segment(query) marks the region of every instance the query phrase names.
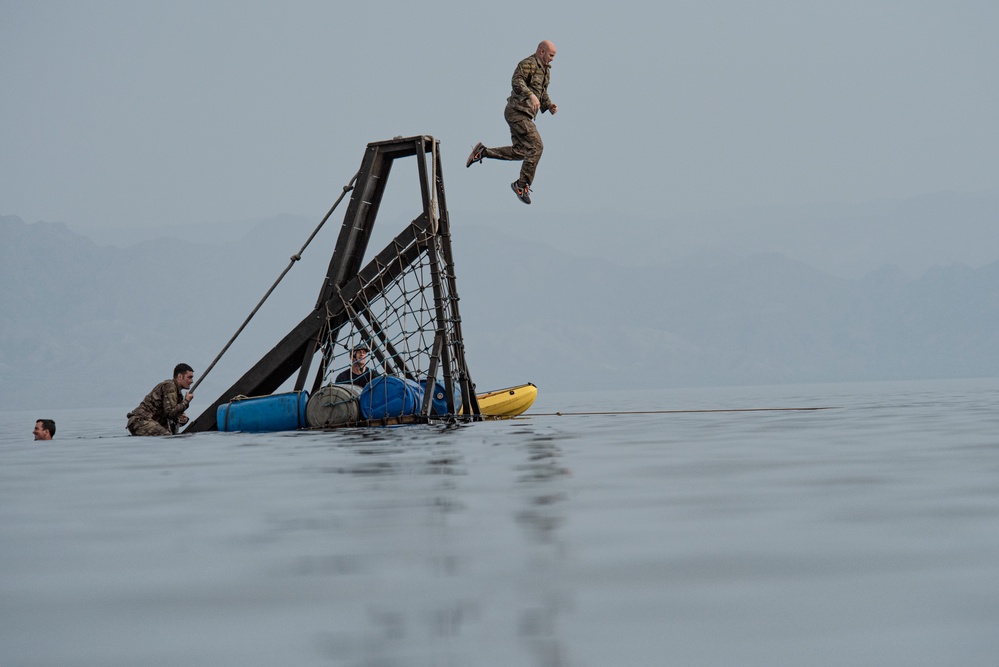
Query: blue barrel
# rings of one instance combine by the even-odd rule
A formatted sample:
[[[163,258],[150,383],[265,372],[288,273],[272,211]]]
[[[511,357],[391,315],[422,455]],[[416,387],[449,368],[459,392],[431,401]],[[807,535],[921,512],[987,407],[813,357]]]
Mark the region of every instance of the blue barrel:
[[[445,385],[440,381],[434,381],[431,407],[431,415],[448,415],[448,410],[445,389]],[[454,395],[455,413],[457,413],[461,406],[461,396],[459,388],[455,385],[454,390]],[[420,380],[421,389],[426,392],[427,379]]]
[[[414,415],[418,413],[422,405],[423,397],[423,390],[419,383],[412,380],[404,379],[393,376],[379,376],[367,384],[362,391],[359,400],[361,415],[368,420],[373,420]]]
[[[308,402],[308,392],[300,391],[266,396],[236,399],[227,404],[219,406],[216,417],[219,431],[272,432],[301,429],[307,427],[306,410]]]

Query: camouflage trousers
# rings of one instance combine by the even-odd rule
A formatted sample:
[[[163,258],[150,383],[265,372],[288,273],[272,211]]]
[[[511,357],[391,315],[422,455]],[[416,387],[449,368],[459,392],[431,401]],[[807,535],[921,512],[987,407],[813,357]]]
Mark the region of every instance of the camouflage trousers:
[[[156,421],[151,419],[145,419],[139,416],[129,417],[126,428],[132,436],[156,436],[173,435],[170,429],[165,427]]]
[[[544,146],[542,140],[535,123],[531,116],[523,111],[507,105],[504,116],[510,128],[512,142],[512,146],[495,148],[485,148],[484,157],[493,159],[513,161],[523,160],[519,179],[522,183],[533,184],[537,166],[542,154]]]

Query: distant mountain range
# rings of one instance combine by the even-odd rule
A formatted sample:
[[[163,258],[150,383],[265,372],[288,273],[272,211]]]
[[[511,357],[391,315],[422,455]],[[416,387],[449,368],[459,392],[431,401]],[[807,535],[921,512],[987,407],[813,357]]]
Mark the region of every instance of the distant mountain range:
[[[469,365],[480,390],[533,381],[544,391],[979,376],[996,375],[999,360],[999,196],[943,195],[933,200],[850,208],[838,219],[832,210],[807,216],[767,214],[768,224],[747,214],[742,232],[726,237],[724,220],[662,224],[628,256],[625,242],[588,248],[599,240],[545,243],[557,228],[569,228],[574,220],[537,222],[534,234],[525,228],[526,215],[505,222],[452,212],[456,267]],[[57,407],[132,406],[180,360],[203,371],[300,247],[317,222],[291,216],[211,228],[179,227],[115,246],[101,245],[59,223],[26,223],[14,216],[0,217],[0,400],[6,409]],[[333,218],[226,356],[199,387],[195,405],[207,405],[313,307],[341,222]],[[622,221],[621,239],[643,238],[642,223]],[[796,219],[813,231],[795,240],[783,234]],[[378,239],[396,234],[403,222],[380,220]],[[677,239],[668,253],[662,249],[671,234]],[[683,236],[685,230],[703,230],[699,237]]]
[[[999,259],[999,190],[974,193],[940,192],[902,200],[712,211],[669,218],[624,218],[615,210],[590,209],[558,220],[540,220],[529,215],[492,212],[463,215],[452,211],[452,220],[469,220],[551,245],[576,255],[601,257],[625,266],[657,266],[699,257],[738,256],[776,252],[835,276],[856,279],[891,264],[914,278],[934,266],[957,262],[977,267]]]

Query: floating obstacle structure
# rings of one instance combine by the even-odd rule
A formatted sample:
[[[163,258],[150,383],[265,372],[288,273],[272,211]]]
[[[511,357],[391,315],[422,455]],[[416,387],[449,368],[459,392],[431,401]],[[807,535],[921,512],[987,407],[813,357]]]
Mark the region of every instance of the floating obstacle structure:
[[[292,330],[185,429],[187,433],[214,430],[271,431],[292,429],[480,420],[483,416],[466,361],[438,141],[429,135],[368,143],[359,171],[343,193],[352,192],[342,226],[315,307]],[[383,250],[361,266],[393,164],[401,158],[415,158],[422,200],[414,218]],[[335,381],[351,368],[354,349],[367,349],[366,382]],[[297,373],[292,391],[273,394]],[[329,219],[343,195],[323,220]],[[292,256],[292,266],[302,253]]]

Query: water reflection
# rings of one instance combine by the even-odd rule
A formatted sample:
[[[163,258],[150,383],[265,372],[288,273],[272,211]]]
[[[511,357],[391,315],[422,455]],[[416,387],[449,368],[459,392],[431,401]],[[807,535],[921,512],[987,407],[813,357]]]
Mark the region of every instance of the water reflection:
[[[519,473],[517,480],[518,484],[527,491],[527,506],[520,511],[517,516],[518,521],[525,526],[531,538],[543,543],[552,543],[555,539],[555,531],[564,521],[564,515],[560,503],[566,499],[566,495],[559,482],[571,472],[560,461],[561,451],[556,442],[562,438],[551,436],[534,436],[526,444],[527,462],[516,466]]]
[[[497,663],[559,667],[570,663],[561,627],[572,608],[572,594],[563,577],[569,551],[559,529],[566,524],[569,471],[563,460],[564,435],[537,432],[532,425],[505,432],[496,426],[497,440],[486,439],[486,447],[471,447],[476,459],[468,461],[469,442],[447,431],[409,430],[403,442],[390,433],[347,437],[340,447],[349,455],[340,466],[323,468],[344,483],[350,494],[340,493],[335,497],[350,506],[350,515],[343,514],[335,529],[337,547],[324,555],[296,558],[294,573],[304,577],[337,577],[347,586],[362,592],[353,633],[331,628],[317,639],[319,650],[329,659],[347,664],[480,664],[477,652],[486,651],[505,633],[513,633],[520,650]],[[505,532],[503,515],[514,533]]]
[[[568,550],[559,532],[566,520],[566,500],[565,481],[569,475],[569,469],[563,465],[559,436],[532,434],[523,447],[527,461],[516,467],[518,487],[523,496],[523,503],[514,516],[532,547],[529,552],[530,560],[525,574],[527,593],[518,617],[518,634],[538,665],[545,667],[558,667],[569,664],[567,651],[559,632],[560,621],[572,607],[572,595],[560,576],[567,564]]]
[[[882,387],[818,386],[814,404],[844,405],[843,410],[797,415],[693,415],[535,419],[454,429],[414,428],[283,435],[207,434],[150,441],[76,429],[71,415],[54,414],[62,436],[45,448],[32,444],[23,426],[38,415],[0,415],[0,431],[18,435],[0,442],[0,642],[4,665],[286,664],[366,666],[656,664],[655,655],[683,665],[794,665],[819,663],[989,666],[995,662],[999,569],[997,403],[999,383],[952,390],[889,394]],[[704,406],[805,403],[798,389],[786,403],[775,389],[737,390],[699,397]],[[686,403],[683,396],[670,394],[649,405]],[[120,409],[105,420],[120,432]]]
[[[353,510],[352,530],[340,536],[349,544],[370,546],[361,557],[360,573],[366,584],[358,604],[364,629],[345,635],[332,629],[320,643],[324,655],[351,664],[436,664],[430,656],[451,653],[450,644],[462,641],[481,620],[481,602],[471,594],[468,540],[462,531],[468,508],[461,482],[469,473],[454,428],[421,427],[350,434],[342,445],[350,455],[350,463],[334,470],[354,483],[368,480],[377,486],[359,487],[350,482],[351,494],[347,501]],[[332,567],[349,567],[356,559],[326,561]],[[341,569],[337,574],[355,574]]]

